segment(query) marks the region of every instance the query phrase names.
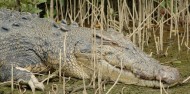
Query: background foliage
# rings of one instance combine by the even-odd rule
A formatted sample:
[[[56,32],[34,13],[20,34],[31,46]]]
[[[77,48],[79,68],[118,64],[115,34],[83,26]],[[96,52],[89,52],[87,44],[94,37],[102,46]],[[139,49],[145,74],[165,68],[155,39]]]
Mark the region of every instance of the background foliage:
[[[39,12],[43,11],[36,6],[42,3],[47,2],[47,0],[0,0],[0,7],[8,8],[11,9],[18,10],[26,12],[37,13],[41,13]]]

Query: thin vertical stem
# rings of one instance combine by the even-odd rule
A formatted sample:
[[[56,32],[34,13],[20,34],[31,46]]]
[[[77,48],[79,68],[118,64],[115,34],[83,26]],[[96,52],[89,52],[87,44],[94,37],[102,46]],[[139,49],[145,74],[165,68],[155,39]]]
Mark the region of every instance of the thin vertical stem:
[[[52,18],[53,20],[54,8],[54,0],[51,0],[50,3],[50,18]]]
[[[104,0],[101,0],[100,11],[101,15],[100,13],[100,28],[101,34],[102,36],[103,26],[103,20],[104,16],[103,18],[104,14]],[[101,85],[102,78],[102,74],[100,69],[98,69],[98,88],[99,86],[98,93],[101,94],[102,92],[102,83]],[[100,51],[101,49],[100,54],[100,58],[102,61],[102,50],[103,40],[101,36],[101,43],[100,47],[101,45]]]
[[[58,0],[56,0],[56,19],[58,22],[59,18],[59,9],[58,4]]]
[[[63,73],[63,94],[66,94],[66,88],[65,85],[66,87],[65,77]]]
[[[162,15],[160,23],[160,51],[163,51],[163,23],[164,25],[163,21],[164,15]]]
[[[139,18],[138,16],[139,20],[138,18],[138,24],[140,24],[142,19],[142,10],[143,8],[141,0],[137,1],[139,2],[139,7],[138,12]],[[142,49],[142,44],[141,46],[142,38],[142,33],[140,32],[138,32],[138,44],[141,49]]]
[[[13,82],[14,84],[14,79],[13,75],[14,71],[13,68],[13,64],[11,64],[11,93],[14,94],[14,85]]]
[[[62,55],[61,52],[62,54],[62,50],[60,48],[59,57],[60,55],[59,61],[60,59],[59,64],[59,82],[61,82],[62,78],[61,76],[62,72],[61,73],[62,67],[62,59],[61,61],[62,57],[61,59]]]
[[[187,8],[187,15],[186,20],[187,18],[186,22],[187,20],[186,25],[186,30],[187,34],[186,38],[187,36],[186,44],[188,47],[189,43],[189,36],[190,38],[189,33],[189,27],[190,23],[189,25],[190,19],[190,17],[189,8]],[[186,2],[186,6],[190,6],[188,4],[188,0]]]
[[[45,2],[45,8],[47,16],[48,19],[50,16],[47,4],[47,2]]]
[[[133,8],[132,13],[133,11],[133,18],[132,16],[133,23],[132,21],[133,25],[133,34],[134,32],[133,39],[133,43],[136,44],[136,39],[135,26],[135,0],[133,0]]]
[[[170,23],[170,40],[172,36],[173,26],[173,0],[170,0],[170,5],[171,3],[170,7],[171,11],[170,9],[171,16]]]
[[[59,0],[60,6],[61,15],[61,19],[65,19],[63,17],[63,7],[62,2],[64,1],[60,0]]]

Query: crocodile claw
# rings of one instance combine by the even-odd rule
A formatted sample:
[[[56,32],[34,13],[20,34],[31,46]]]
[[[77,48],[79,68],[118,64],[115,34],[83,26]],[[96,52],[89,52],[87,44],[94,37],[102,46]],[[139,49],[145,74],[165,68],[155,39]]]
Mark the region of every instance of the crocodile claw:
[[[28,81],[28,85],[29,85],[33,93],[34,91],[35,93],[35,89],[38,89],[44,91],[44,87],[45,88],[42,82],[41,81],[40,83],[34,75],[31,75],[31,79]]]

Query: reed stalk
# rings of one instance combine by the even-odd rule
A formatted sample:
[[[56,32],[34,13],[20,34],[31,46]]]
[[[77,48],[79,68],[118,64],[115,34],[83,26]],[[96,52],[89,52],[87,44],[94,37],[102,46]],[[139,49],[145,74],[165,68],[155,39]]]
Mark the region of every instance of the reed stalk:
[[[53,19],[54,13],[54,0],[50,0],[50,18]]]
[[[14,65],[12,63],[11,65],[11,94],[14,94],[14,78],[13,75],[14,77],[13,73],[14,75],[14,70],[13,69]]]

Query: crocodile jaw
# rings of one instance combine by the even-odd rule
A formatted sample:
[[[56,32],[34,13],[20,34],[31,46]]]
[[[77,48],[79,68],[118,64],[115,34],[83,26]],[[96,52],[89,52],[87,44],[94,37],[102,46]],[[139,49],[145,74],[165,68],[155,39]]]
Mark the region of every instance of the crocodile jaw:
[[[126,69],[127,68],[122,67],[122,70],[120,66],[116,65],[111,65],[114,63],[112,62],[108,62],[105,60],[97,60],[99,61],[95,62],[95,67],[93,67],[94,65],[93,66],[92,62],[89,62],[91,57],[90,56],[92,55],[88,54],[78,53],[74,55],[77,57],[77,61],[81,62],[83,62],[79,64],[84,71],[86,73],[90,76],[92,76],[95,70],[95,73],[101,73],[103,77],[103,79],[108,79],[112,81],[116,81],[118,78],[118,82],[124,83],[127,84],[132,84],[141,86],[154,87],[160,87],[161,84],[162,82],[164,87],[171,86],[177,82],[178,82],[180,76],[179,75],[179,71],[178,73],[177,69],[166,66],[165,71],[164,69],[161,71],[159,71],[165,75],[156,75],[156,76],[162,76],[162,78],[165,78],[160,80],[160,77],[158,80],[155,78],[151,78],[153,79],[147,78],[151,76],[147,75],[149,76],[145,77],[146,75],[143,77],[140,75],[134,73],[130,70]],[[125,62],[122,62],[122,64],[123,66]],[[171,74],[168,72],[169,70],[171,73]],[[169,74],[171,75],[166,75]],[[159,82],[161,81],[161,83]],[[121,65],[121,62],[120,63]],[[169,82],[166,82],[167,81]]]

